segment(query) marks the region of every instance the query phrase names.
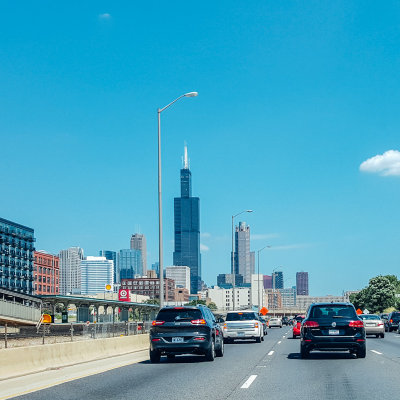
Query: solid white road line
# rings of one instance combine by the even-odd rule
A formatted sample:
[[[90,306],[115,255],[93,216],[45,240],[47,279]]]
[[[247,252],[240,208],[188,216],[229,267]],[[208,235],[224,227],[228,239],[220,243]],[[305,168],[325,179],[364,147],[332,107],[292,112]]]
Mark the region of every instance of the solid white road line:
[[[274,351],[270,351],[268,354],[269,356],[273,355]]]
[[[251,375],[248,379],[241,387],[243,389],[248,389],[250,386],[254,381],[257,377],[257,375]]]
[[[278,344],[281,344],[281,341],[278,341]]]
[[[375,350],[370,350],[370,351],[375,353],[379,355],[380,355],[384,354]]]

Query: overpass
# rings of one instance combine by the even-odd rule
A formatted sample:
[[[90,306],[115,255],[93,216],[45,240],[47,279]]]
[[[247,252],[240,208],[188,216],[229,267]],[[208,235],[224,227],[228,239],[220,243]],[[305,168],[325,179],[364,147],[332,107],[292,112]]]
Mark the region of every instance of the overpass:
[[[41,318],[42,302],[38,297],[24,294],[4,289],[0,289],[0,324],[2,325],[6,324],[15,326],[22,325],[36,325]]]

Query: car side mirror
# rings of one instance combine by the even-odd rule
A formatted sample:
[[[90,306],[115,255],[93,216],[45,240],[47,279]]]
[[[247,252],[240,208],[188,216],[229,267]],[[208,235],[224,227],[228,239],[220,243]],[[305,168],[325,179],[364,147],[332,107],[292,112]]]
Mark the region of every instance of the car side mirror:
[[[217,323],[224,323],[225,322],[223,318],[219,317],[221,318],[217,318]]]

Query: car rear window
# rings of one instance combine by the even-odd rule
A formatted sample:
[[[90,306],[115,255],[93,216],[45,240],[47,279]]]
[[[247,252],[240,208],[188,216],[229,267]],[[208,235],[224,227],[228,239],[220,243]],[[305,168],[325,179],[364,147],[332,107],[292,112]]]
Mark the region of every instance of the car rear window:
[[[228,313],[226,319],[226,321],[238,321],[249,320],[253,320],[257,319],[254,313],[245,313],[239,312],[241,313]]]
[[[202,319],[203,317],[201,312],[199,309],[179,308],[174,308],[172,309],[164,309],[160,311],[157,317],[157,320],[162,321],[168,322],[172,322],[182,320],[189,320]]]
[[[354,308],[351,306],[342,305],[338,305],[332,304],[333,305],[313,306],[310,312],[310,317],[315,319],[322,318],[351,318],[349,319],[358,318]]]
[[[302,322],[304,319],[304,317],[302,316],[298,316],[294,319],[298,322]]]
[[[360,317],[364,320],[380,320],[380,317],[377,315],[361,315]]]
[[[391,318],[394,318],[399,319],[400,317],[400,312],[393,312],[391,316]]]

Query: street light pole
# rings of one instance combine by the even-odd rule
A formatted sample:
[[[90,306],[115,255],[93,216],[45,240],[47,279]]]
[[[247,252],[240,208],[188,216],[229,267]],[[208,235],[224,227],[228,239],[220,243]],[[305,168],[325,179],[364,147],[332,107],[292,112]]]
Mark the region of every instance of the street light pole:
[[[265,246],[257,251],[258,257],[258,273],[257,271],[258,279],[258,305],[259,311],[263,306],[263,300],[261,302],[260,297],[260,261],[260,252],[267,248],[271,248],[270,244]],[[263,296],[261,297],[263,298]]]
[[[162,223],[162,190],[161,167],[161,112],[163,111],[180,99],[184,97],[194,97],[199,94],[196,92],[190,92],[180,96],[164,107],[157,110],[158,116],[158,205],[159,227],[159,284],[160,304],[160,308],[162,308],[164,304],[164,294],[163,259],[163,246]]]
[[[232,294],[233,298],[232,307],[234,311],[235,309],[235,276],[236,274],[234,262],[234,218],[246,212],[249,213],[253,212],[253,210],[244,210],[234,215],[232,215],[232,245],[231,262],[232,282]]]

